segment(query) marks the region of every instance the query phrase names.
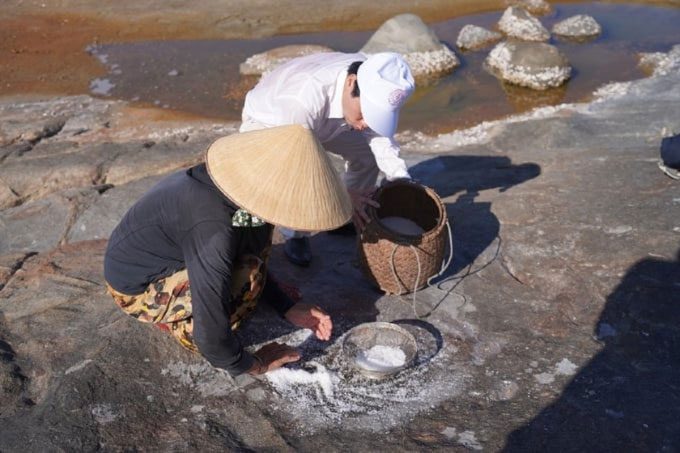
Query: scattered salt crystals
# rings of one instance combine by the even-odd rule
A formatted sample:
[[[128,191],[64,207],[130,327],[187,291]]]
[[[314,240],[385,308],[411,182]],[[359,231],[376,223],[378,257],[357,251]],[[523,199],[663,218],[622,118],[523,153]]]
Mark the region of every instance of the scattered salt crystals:
[[[534,376],[534,378],[541,384],[546,385],[551,383],[554,382],[555,378],[553,374],[549,373],[541,373]]]
[[[569,360],[565,358],[556,365],[556,374],[567,375],[574,375],[578,367],[573,363]]]
[[[306,341],[312,336],[312,330],[308,329],[300,329],[288,335],[286,340],[286,344],[290,346],[295,347],[299,346]]]
[[[597,89],[593,94],[595,98],[596,98],[594,102],[621,97],[628,93],[632,85],[632,82],[614,82],[612,83],[606,84]]]
[[[469,449],[478,450],[482,450],[483,448],[479,442],[476,439],[475,433],[472,431],[465,431],[460,433],[458,443]]]
[[[67,375],[77,371],[79,371],[86,367],[88,364],[92,362],[92,360],[91,359],[87,359],[69,368],[65,371],[65,375]]]
[[[290,391],[292,387],[299,386],[315,386],[320,389],[325,397],[332,398],[334,393],[334,384],[339,379],[336,373],[331,372],[322,365],[318,364],[313,364],[317,369],[313,372],[308,371],[301,369],[296,369],[280,368],[265,375],[271,384],[279,391],[284,393]]]
[[[432,406],[460,395],[464,392],[470,377],[466,371],[454,365],[455,348],[444,347],[426,361],[384,380],[370,380],[357,371],[353,363],[348,363],[347,358],[342,352],[342,336],[334,344],[320,348],[319,341],[304,342],[298,347],[303,357],[315,357],[313,361],[306,362],[304,371],[295,368],[267,373],[264,377],[269,387],[263,400],[279,418],[294,422],[299,433],[311,434],[339,424],[348,424],[362,431],[381,432],[404,423]],[[272,340],[290,345],[308,335],[308,331],[298,331]],[[350,326],[343,326],[341,320],[337,328],[342,331],[348,331]],[[426,336],[420,340],[428,342],[427,333],[421,333]],[[256,349],[262,345],[254,344],[252,348]],[[310,381],[306,385],[299,381]],[[326,392],[321,386],[326,385]]]
[[[167,367],[161,370],[161,375],[172,377],[177,383],[195,388],[203,397],[224,396],[237,389],[235,382],[225,371],[212,367],[209,363],[205,362],[196,364],[190,364],[178,361],[174,363],[170,363]]]
[[[95,78],[90,84],[90,89],[93,94],[106,95],[110,95],[111,89],[116,86],[109,79],[103,78],[105,79]]]
[[[406,354],[399,348],[380,345],[376,345],[365,351],[359,351],[355,359],[355,363],[362,368],[371,371],[390,371],[395,369],[404,365],[406,361]]]
[[[409,219],[401,217],[392,216],[380,219],[380,223],[389,229],[399,234],[416,236],[424,234],[424,229],[416,223]]]
[[[442,434],[449,439],[450,439],[454,438],[457,434],[457,432],[456,428],[452,427],[447,427],[441,431],[441,435]]]
[[[91,413],[95,419],[99,424],[106,424],[110,423],[114,421],[121,415],[117,413],[110,404],[101,404],[95,405],[91,407]]]
[[[615,235],[628,233],[629,232],[633,230],[633,228],[629,226],[625,225],[605,229],[605,232],[609,234],[615,234]]]

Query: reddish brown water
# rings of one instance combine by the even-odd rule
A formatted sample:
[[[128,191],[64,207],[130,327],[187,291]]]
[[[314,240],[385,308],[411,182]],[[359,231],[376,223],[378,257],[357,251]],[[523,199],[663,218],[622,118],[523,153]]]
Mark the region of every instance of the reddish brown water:
[[[603,35],[582,45],[553,39],[552,43],[566,54],[574,69],[572,78],[564,87],[541,92],[502,84],[483,69],[482,64],[490,49],[458,54],[463,63],[454,73],[429,86],[419,87],[402,112],[400,129],[414,129],[430,133],[445,132],[474,125],[482,121],[495,119],[541,106],[586,100],[595,89],[608,82],[632,80],[644,76],[637,64],[637,52],[668,51],[672,45],[680,43],[680,8],[625,4],[579,3],[557,5],[553,14],[540,18],[548,30],[558,21],[575,14],[590,14],[603,26]],[[103,61],[109,73],[95,82],[98,91],[108,96],[226,120],[239,120],[244,95],[256,80],[239,76],[238,65],[250,55],[287,44],[323,44],[340,51],[353,52],[360,48],[370,36],[372,32],[330,32],[247,40],[157,41],[103,45],[96,48],[94,54]],[[454,48],[458,33],[464,25],[471,23],[493,29],[503,11],[461,17],[431,25],[441,40]]]

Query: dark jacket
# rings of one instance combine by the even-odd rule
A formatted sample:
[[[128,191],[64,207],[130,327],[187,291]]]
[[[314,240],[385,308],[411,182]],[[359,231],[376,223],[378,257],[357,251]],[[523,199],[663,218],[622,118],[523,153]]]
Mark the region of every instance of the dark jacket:
[[[230,293],[232,267],[238,255],[246,253],[259,254],[269,243],[272,225],[242,228],[232,226],[232,217],[238,208],[218,190],[207,173],[205,163],[167,176],[158,183],[130,208],[110,237],[104,261],[105,280],[116,290],[127,295],[142,294],[150,283],[186,268],[191,286],[194,341],[200,351],[213,366],[227,370],[234,376],[249,370],[253,363],[253,357],[246,352],[230,329],[229,316],[232,301]],[[280,314],[285,313],[294,303],[268,279],[262,298],[273,304]]]

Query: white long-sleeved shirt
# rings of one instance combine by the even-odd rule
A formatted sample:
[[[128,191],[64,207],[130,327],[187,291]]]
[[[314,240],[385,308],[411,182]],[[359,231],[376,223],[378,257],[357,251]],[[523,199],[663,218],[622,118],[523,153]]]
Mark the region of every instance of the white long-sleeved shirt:
[[[244,121],[250,119],[269,127],[291,124],[301,124],[314,132],[321,143],[328,142],[343,132],[351,130],[344,118],[342,104],[343,87],[347,74],[347,70],[353,61],[366,61],[365,54],[320,53],[291,60],[263,77],[259,83],[246,96],[243,112]],[[389,180],[409,176],[405,162],[399,157],[400,146],[390,137],[383,137],[370,129],[366,129],[362,132],[366,138],[378,166]]]

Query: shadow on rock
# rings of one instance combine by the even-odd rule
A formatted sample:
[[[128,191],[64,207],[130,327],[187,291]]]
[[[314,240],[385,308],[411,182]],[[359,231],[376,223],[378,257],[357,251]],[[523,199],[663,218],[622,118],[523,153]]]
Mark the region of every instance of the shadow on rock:
[[[540,166],[533,163],[514,165],[509,157],[501,156],[479,156],[464,155],[460,156],[441,156],[418,163],[409,170],[413,178],[434,189],[443,200],[460,192],[454,203],[446,203],[447,212],[452,228],[454,258],[439,281],[455,275],[465,268],[472,265],[480,254],[498,237],[500,226],[498,218],[491,212],[491,202],[475,202],[476,198],[481,190],[498,189],[502,192],[514,186],[536,177],[540,174]]]
[[[363,275],[356,260],[356,238],[336,236],[320,233],[311,238],[313,257],[311,267],[301,268],[290,264],[284,256],[283,244],[277,244],[272,247],[269,269],[276,280],[286,285],[291,285],[299,289],[302,295],[302,302],[319,306],[331,315],[333,323],[332,338],[328,341],[319,340],[309,331],[292,325],[278,316],[272,308],[263,303],[259,304],[256,313],[237,331],[243,345],[247,347],[277,341],[283,341],[294,346],[301,352],[302,360],[297,364],[290,364],[294,367],[324,355],[327,349],[335,344],[348,330],[362,323],[376,321],[378,313],[375,304],[382,295]]]
[[[505,448],[507,452],[549,451],[676,451],[680,430],[680,282],[680,249],[675,260],[644,259],[635,264],[608,298],[595,330],[595,336],[605,347],[578,374],[569,384],[555,403],[545,408],[525,426],[510,434]]]

